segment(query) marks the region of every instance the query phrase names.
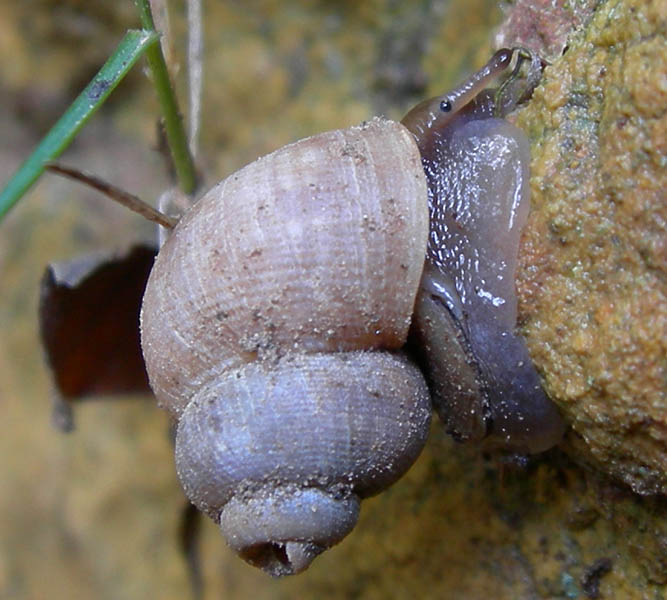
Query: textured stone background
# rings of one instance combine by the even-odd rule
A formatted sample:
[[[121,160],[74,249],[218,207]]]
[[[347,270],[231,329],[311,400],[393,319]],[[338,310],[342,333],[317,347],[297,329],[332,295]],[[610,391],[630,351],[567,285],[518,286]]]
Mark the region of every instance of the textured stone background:
[[[665,595],[667,548],[665,499],[635,496],[621,479],[646,492],[665,485],[664,315],[664,196],[665,130],[664,1],[607,0],[592,17],[593,28],[571,37],[568,53],[549,68],[532,104],[518,118],[533,142],[534,210],[524,241],[520,285],[524,331],[548,386],[575,429],[564,445],[523,470],[508,469],[446,439],[436,423],[427,450],[407,476],[388,492],[365,503],[358,528],[339,546],[318,559],[306,575],[273,582],[232,556],[211,522],[203,527],[203,562],[207,598],[317,598],[594,598],[596,563],[611,560],[611,571],[599,580],[602,598],[659,598]],[[50,386],[38,346],[35,314],[43,265],[94,249],[120,247],[151,234],[149,226],[73,184],[46,177],[0,227],[0,558],[0,598],[181,598],[189,592],[184,562],[176,544],[182,498],[173,468],[166,418],[147,399],[93,400],[76,407],[77,430],[67,437],[50,428]],[[375,113],[399,118],[414,101],[447,88],[485,61],[501,14],[494,2],[477,0],[376,2],[206,2],[207,50],[202,155],[206,171],[219,178],[264,153],[307,134],[356,123]],[[126,28],[136,26],[132,2],[32,1],[0,5],[0,182],[5,180],[114,47]],[[68,152],[67,161],[100,174],[148,199],[156,197],[169,181],[154,147],[155,99],[140,70],[136,70]],[[184,31],[179,19],[173,23],[177,49]],[[585,318],[589,328],[566,325]]]
[[[533,207],[522,250],[523,270],[518,284],[523,298],[522,311],[533,357],[543,367],[549,393],[558,401],[576,433],[569,438],[571,453],[622,479],[640,493],[667,493],[667,188],[667,54],[665,50],[667,7],[664,2],[610,1],[595,14],[588,29],[573,37],[570,51],[552,67],[518,122],[533,140],[532,188]]]

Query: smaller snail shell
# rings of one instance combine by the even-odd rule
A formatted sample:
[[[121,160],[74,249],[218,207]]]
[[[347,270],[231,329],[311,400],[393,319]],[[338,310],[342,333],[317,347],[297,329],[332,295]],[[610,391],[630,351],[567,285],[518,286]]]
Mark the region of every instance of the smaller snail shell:
[[[179,420],[176,439],[176,467],[186,492],[194,504],[218,522],[227,541],[244,559],[276,576],[304,570],[316,555],[342,539],[357,522],[360,500],[396,482],[418,456],[428,435],[431,405],[423,375],[398,350],[405,344],[424,261],[428,231],[427,191],[419,153],[411,134],[398,123],[376,118],[358,127],[325,133],[294,143],[254,162],[215,186],[184,216],[162,248],[148,282],[142,310],[142,345],[151,384],[160,403]]]

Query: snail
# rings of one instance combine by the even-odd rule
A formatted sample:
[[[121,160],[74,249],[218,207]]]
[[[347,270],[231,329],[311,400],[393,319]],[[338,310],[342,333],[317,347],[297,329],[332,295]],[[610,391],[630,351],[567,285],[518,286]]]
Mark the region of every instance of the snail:
[[[151,385],[159,403],[178,421],[175,446],[177,473],[190,500],[218,524],[227,542],[243,559],[275,576],[302,572],[318,554],[342,540],[356,524],[361,499],[381,492],[407,471],[423,449],[430,427],[431,395],[421,371],[403,351],[411,327],[426,350],[424,362],[436,405],[448,426],[463,439],[493,439],[511,448],[537,452],[557,442],[560,418],[542,391],[523,342],[513,334],[516,317],[513,277],[519,232],[526,213],[528,148],[518,129],[493,116],[493,94],[480,90],[510,64],[512,50],[502,50],[468,82],[445,97],[418,105],[400,124],[379,117],[349,129],[323,133],[291,144],[255,161],[216,185],[183,215],[161,248],[147,283],[141,314],[142,347]],[[471,228],[453,237],[442,186],[459,190],[462,153],[470,156],[488,143],[475,167],[463,172],[463,179],[501,185],[502,201],[511,200],[509,231],[489,239],[489,219],[470,218]],[[519,387],[527,409],[512,400],[510,385]],[[464,264],[457,263],[458,250],[440,248],[451,241],[463,248]],[[487,294],[502,301],[498,314],[486,306]],[[491,283],[489,269],[499,269],[499,290]],[[502,259],[488,258],[483,247],[490,242],[489,252],[503,251]],[[474,415],[457,420],[452,414],[458,411]],[[500,227],[507,228],[505,213],[499,216]],[[511,372],[505,378],[498,373],[506,366]]]

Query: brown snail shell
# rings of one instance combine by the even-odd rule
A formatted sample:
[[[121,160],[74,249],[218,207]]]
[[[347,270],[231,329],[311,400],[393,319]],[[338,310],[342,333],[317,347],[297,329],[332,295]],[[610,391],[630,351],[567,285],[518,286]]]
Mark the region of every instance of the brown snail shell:
[[[141,318],[143,350],[152,387],[160,403],[179,420],[176,441],[177,470],[191,501],[219,523],[228,542],[243,558],[276,576],[304,570],[317,554],[341,540],[356,523],[360,499],[381,491],[401,476],[419,455],[428,434],[431,406],[422,374],[398,352],[405,343],[422,270],[429,228],[426,184],[416,143],[404,127],[388,120],[374,119],[357,127],[325,133],[296,142],[252,163],[215,186],[181,220],[159,253],[146,289]]]

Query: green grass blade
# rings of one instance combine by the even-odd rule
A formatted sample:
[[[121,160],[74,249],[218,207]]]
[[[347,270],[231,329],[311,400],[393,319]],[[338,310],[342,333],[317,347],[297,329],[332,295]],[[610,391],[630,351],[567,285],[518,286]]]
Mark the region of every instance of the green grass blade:
[[[22,165],[0,193],[0,220],[25,193],[42,173],[46,163],[58,157],[66,148],[78,132],[103,103],[147,48],[156,42],[159,36],[155,31],[133,30],[127,33],[114,52],[101,69],[42,140],[34,151]]]

